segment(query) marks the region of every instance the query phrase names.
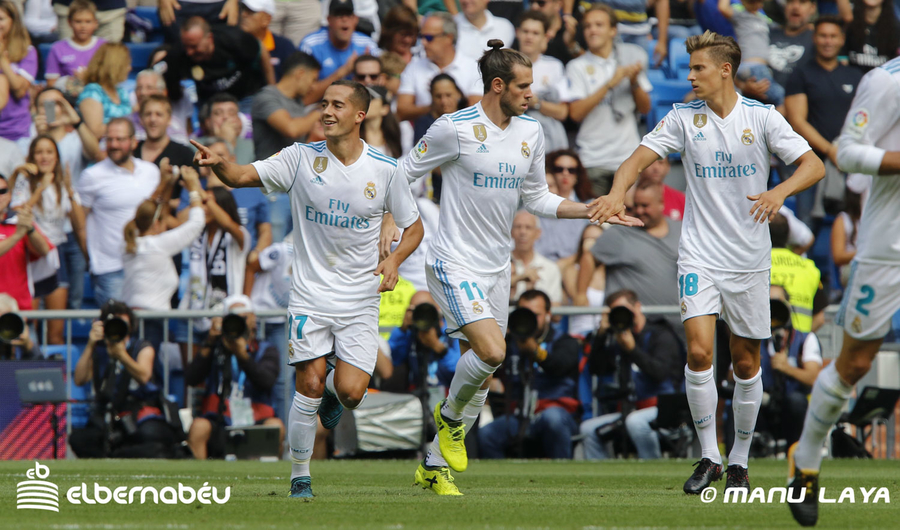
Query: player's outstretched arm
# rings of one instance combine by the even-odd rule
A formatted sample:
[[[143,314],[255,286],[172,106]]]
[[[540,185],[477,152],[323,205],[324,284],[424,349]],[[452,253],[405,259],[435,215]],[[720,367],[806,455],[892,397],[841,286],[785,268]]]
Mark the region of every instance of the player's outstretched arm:
[[[420,244],[424,235],[424,226],[420,216],[414,223],[404,230],[397,248],[386,258],[379,264],[374,273],[376,276],[380,275],[384,276],[378,290],[378,294],[387,291],[392,291],[396,285],[399,278],[398,268]]]
[[[783,204],[785,199],[810,187],[815,184],[824,177],[825,171],[824,164],[813,151],[809,150],[798,158],[794,163],[798,168],[791,177],[772,189],[760,194],[748,196],[749,200],[754,201],[749,214],[758,222],[763,222],[773,219]]]
[[[208,148],[192,139],[191,142],[197,150],[194,156],[194,164],[201,167],[208,167],[227,185],[233,188],[250,187],[263,187],[259,174],[253,165],[240,165],[229,162],[214,153]]]
[[[590,221],[600,223],[607,222],[629,226],[642,226],[641,222],[635,218],[625,215],[624,197],[626,193],[635,183],[640,173],[660,157],[656,152],[641,144],[621,165],[614,175],[613,183],[609,194],[596,199],[589,204],[591,211]]]

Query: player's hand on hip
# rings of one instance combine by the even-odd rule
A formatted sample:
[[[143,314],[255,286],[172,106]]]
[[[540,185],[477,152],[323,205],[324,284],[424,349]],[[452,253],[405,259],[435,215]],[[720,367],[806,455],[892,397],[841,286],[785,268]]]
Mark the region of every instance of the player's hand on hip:
[[[201,167],[210,167],[221,163],[222,161],[221,157],[216,154],[206,147],[191,138],[190,142],[197,150],[194,156],[193,163]]]
[[[399,265],[391,256],[381,261],[373,274],[377,276],[383,275],[383,279],[377,291],[379,294],[388,291],[392,291],[396,285],[399,279],[398,266]]]
[[[766,220],[773,220],[776,215],[783,204],[785,197],[775,189],[772,189],[760,194],[747,196],[748,200],[755,201],[750,211],[750,215],[754,217],[754,221],[762,223]]]

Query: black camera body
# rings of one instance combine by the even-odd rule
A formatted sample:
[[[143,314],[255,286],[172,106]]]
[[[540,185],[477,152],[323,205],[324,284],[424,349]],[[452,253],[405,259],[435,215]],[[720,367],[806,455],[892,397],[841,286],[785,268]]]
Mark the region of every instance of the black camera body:
[[[112,344],[120,342],[129,334],[130,328],[128,323],[124,320],[113,315],[109,315],[107,319],[103,324],[104,338],[107,342]]]
[[[412,318],[412,326],[419,332],[425,332],[434,329],[440,329],[440,315],[437,308],[432,304],[424,302],[419,304],[413,309]]]
[[[9,344],[20,336],[23,332],[25,328],[25,323],[21,316],[15,313],[7,313],[0,316],[0,342],[7,344]]]
[[[617,306],[609,310],[609,320],[610,326],[614,331],[618,333],[633,329],[635,315],[630,309],[624,306]]]
[[[222,332],[223,336],[232,340],[246,336],[248,331],[248,327],[245,316],[234,313],[229,313],[222,319]]]

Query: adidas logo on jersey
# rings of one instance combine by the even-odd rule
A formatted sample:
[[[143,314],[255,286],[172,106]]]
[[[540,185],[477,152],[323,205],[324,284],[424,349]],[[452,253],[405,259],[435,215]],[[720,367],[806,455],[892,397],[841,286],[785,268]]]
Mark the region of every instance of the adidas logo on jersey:
[[[481,144],[479,148],[476,151],[476,153],[484,154],[489,153],[489,149],[487,148],[485,144]]]
[[[705,141],[707,140],[703,133],[701,132],[700,132],[694,136],[693,139],[695,141]]]
[[[321,177],[317,175],[309,181],[311,183],[324,186],[326,184],[325,183]]]

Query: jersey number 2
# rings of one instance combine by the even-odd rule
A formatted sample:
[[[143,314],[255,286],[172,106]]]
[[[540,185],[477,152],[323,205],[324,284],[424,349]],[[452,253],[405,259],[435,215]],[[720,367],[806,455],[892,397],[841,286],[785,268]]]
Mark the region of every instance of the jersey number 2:
[[[857,312],[865,316],[869,316],[869,310],[864,307],[869,304],[874,300],[875,294],[875,289],[868,285],[863,285],[860,287],[860,291],[864,296],[858,300],[855,307]]]

